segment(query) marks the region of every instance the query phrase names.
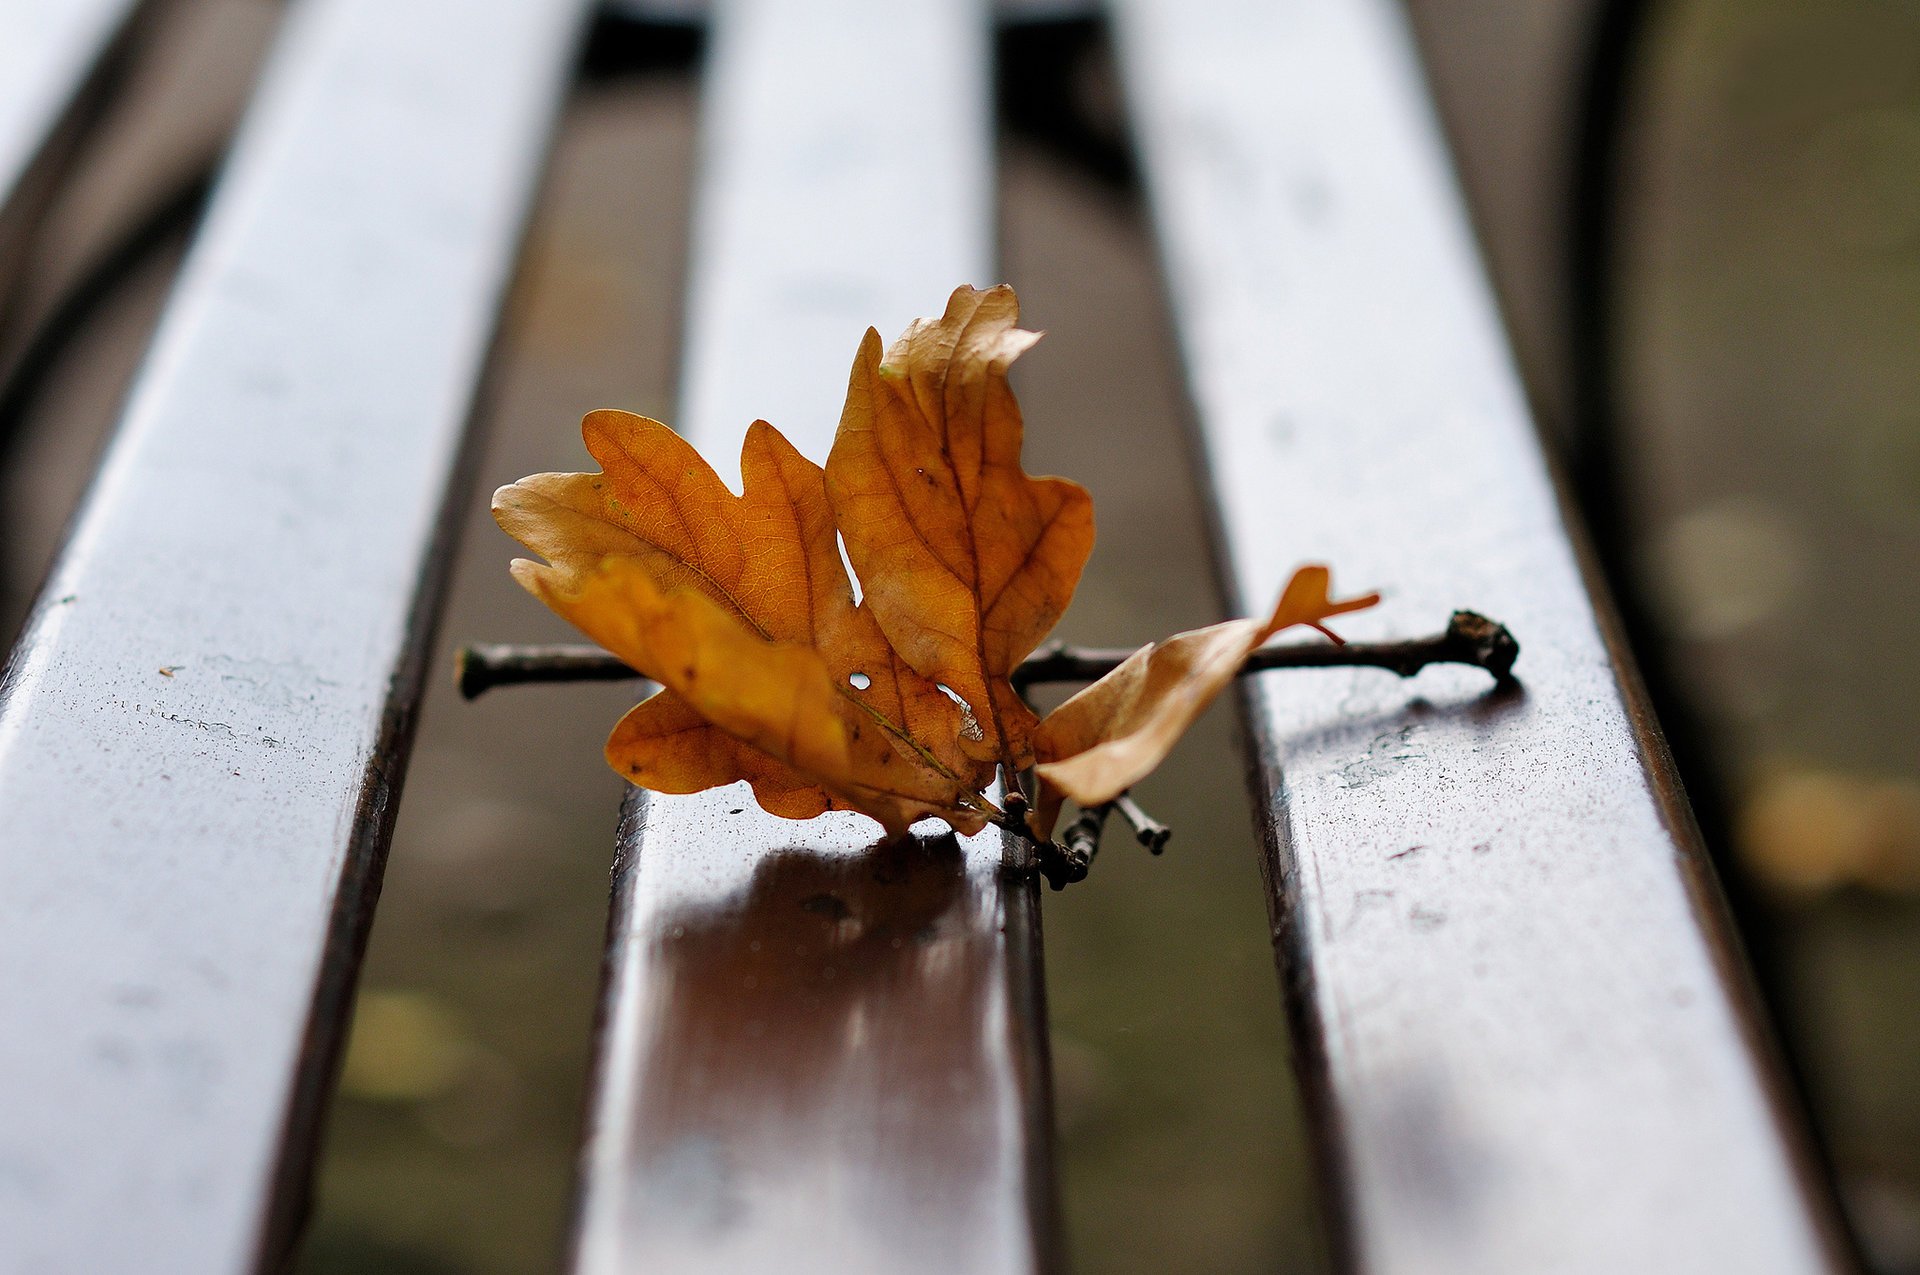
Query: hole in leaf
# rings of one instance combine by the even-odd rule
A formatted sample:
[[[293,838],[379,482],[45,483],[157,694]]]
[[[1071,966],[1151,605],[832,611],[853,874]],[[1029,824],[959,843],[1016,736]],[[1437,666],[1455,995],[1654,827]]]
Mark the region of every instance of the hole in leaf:
[[[836,532],[836,543],[842,564],[851,586],[853,601],[857,607],[861,602],[864,594],[863,587],[849,557],[843,536]]]
[[[862,672],[855,672],[849,676],[849,682],[855,689],[864,691],[870,687],[872,683],[870,676]]]
[[[943,683],[938,683],[936,688],[960,708],[963,715],[962,736],[967,739],[977,741],[984,738],[984,733],[969,703],[951,687]]]

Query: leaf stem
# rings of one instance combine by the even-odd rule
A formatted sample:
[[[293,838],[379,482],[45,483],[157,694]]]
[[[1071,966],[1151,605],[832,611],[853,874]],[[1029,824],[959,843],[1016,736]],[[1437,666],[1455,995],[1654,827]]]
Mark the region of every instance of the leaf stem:
[[[1432,664],[1452,663],[1482,668],[1502,683],[1509,682],[1520,647],[1507,627],[1473,611],[1455,611],[1443,632],[1423,638],[1377,643],[1291,643],[1257,649],[1240,672],[1246,674],[1285,668],[1378,667],[1408,678]],[[459,649],[456,658],[456,685],[464,698],[473,699],[496,687],[519,684],[630,680],[642,675],[600,647],[581,644],[528,645],[512,644],[475,644]],[[1014,685],[1023,690],[1039,684],[1096,681],[1133,654],[1133,650],[1088,648],[1051,644],[1030,657],[1011,674]]]

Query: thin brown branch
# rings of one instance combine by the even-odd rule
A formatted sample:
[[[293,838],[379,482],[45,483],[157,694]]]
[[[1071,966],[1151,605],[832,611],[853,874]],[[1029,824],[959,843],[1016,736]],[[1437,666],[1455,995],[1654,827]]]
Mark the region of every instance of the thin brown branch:
[[[458,649],[455,659],[456,685],[462,697],[471,700],[496,687],[519,684],[633,680],[642,676],[627,664],[597,646],[586,644],[475,644]]]
[[[1172,830],[1150,816],[1126,793],[1112,801],[1083,808],[1065,828],[1056,842],[1035,842],[1036,866],[1055,891],[1086,878],[1099,851],[1104,827],[1112,813],[1119,812],[1128,823],[1136,839],[1154,855],[1161,854]],[[1032,836],[1020,829],[1013,829],[1018,835]]]
[[[1083,809],[1063,831],[1059,840],[1039,847],[1038,866],[1052,889],[1058,891],[1087,877],[1093,858],[1097,855],[1104,823],[1112,809],[1111,803]]]
[[[1012,836],[1023,848],[1007,864],[1022,877],[1037,871],[1056,891],[1086,878],[1093,853],[1097,848],[1075,843],[1070,828],[1067,841],[1044,840],[1034,835],[1029,818],[1030,806],[1023,792],[1016,787],[1009,786],[1003,799],[1004,808],[989,821]]]
[[[1061,834],[1061,842],[1071,852],[1077,852],[1089,861],[1097,854],[1106,821],[1113,809],[1113,803],[1103,803],[1080,810],[1076,817]]]
[[[1090,868],[1091,854],[1083,847],[1071,847],[1059,841],[1035,842],[1037,852],[1036,867],[1053,891],[1059,891],[1070,885],[1086,879]]]
[[[1154,855],[1161,855],[1173,831],[1166,825],[1152,818],[1127,794],[1123,793],[1112,804],[1128,823],[1137,841]]]
[[[1480,667],[1502,683],[1508,681],[1520,647],[1505,626],[1472,611],[1455,611],[1445,631],[1429,637],[1395,642],[1361,643],[1289,643],[1256,650],[1242,670],[1243,674],[1286,668],[1377,667],[1410,677],[1432,664],[1452,663]],[[614,656],[592,645],[529,645],[491,644],[465,647],[457,654],[456,675],[461,695],[471,699],[497,686],[531,683],[628,680],[641,675]],[[1068,647],[1056,644],[1039,651],[1013,672],[1012,681],[1022,690],[1039,684],[1096,681],[1135,652],[1129,650]]]
[[[1502,682],[1509,680],[1520,647],[1506,626],[1472,611],[1455,611],[1443,632],[1419,639],[1371,643],[1291,643],[1261,648],[1251,655],[1241,670],[1242,675],[1284,668],[1377,667],[1410,677],[1432,664],[1452,663],[1480,667]],[[1011,680],[1020,688],[1046,683],[1096,681],[1135,652],[1130,650],[1077,648],[1055,644],[1042,649],[1016,669]]]

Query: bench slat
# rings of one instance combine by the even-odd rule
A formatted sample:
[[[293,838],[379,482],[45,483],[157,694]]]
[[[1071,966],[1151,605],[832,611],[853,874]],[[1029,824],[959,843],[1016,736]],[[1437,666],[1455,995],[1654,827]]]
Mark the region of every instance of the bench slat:
[[[1444,158],[1399,7],[1384,0],[1122,0],[1120,40],[1221,522],[1226,574],[1246,608],[1263,607],[1296,560],[1330,560],[1349,589],[1390,588],[1387,606],[1344,627],[1354,637],[1425,631],[1463,604],[1508,621],[1524,646],[1521,693],[1493,694],[1473,670],[1429,670],[1413,685],[1376,672],[1265,675],[1246,693],[1267,835],[1276,930],[1330,1179],[1339,1242],[1356,1268],[1372,1272],[1804,1272],[1838,1267],[1828,1211],[1787,1104],[1696,832],[1624,655],[1597,615],[1556,500]]]
[[[595,1094],[589,1115],[575,1269],[595,1275],[634,1270],[1020,1272],[1038,1269],[1048,1239],[1044,1043],[1034,885],[1002,880],[998,834],[876,853],[877,825],[854,815],[797,823],[766,816],[740,787],[687,798],[632,796],[622,822]],[[715,8],[681,427],[731,481],[744,428],[759,415],[775,422],[806,455],[825,460],[859,336],[870,323],[890,335],[919,313],[935,313],[958,282],[986,283],[990,247],[989,108],[985,13],[974,1],[742,0]]]
[[[0,1094],[0,1270],[61,1275],[122,1271],[201,1275],[274,1267],[300,1210],[313,1128],[384,855],[445,560],[447,493],[465,444],[466,422],[586,6],[554,0],[312,0],[294,8],[114,441],[8,671],[0,723]]]
[[[146,0],[0,0],[0,286],[4,286],[35,204],[44,193],[47,177],[73,122],[85,104],[119,35]]]

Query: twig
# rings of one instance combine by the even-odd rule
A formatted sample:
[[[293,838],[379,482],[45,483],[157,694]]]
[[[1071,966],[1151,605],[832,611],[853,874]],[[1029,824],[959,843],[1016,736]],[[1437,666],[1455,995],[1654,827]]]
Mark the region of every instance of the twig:
[[[1149,816],[1128,794],[1123,793],[1112,803],[1130,825],[1136,839],[1155,856],[1161,855],[1173,832],[1170,828]]]
[[[1481,667],[1501,682],[1509,680],[1520,646],[1504,625],[1469,610],[1454,611],[1445,631],[1425,638],[1377,643],[1291,643],[1257,649],[1241,669],[1242,675],[1282,668],[1379,667],[1409,678],[1432,664],[1453,663]],[[1051,682],[1090,682],[1104,675],[1136,652],[1130,650],[1077,648],[1051,644],[1016,668],[1011,678],[1018,688]]]
[[[1063,832],[1058,841],[1043,849],[1040,858],[1041,868],[1051,888],[1057,892],[1067,885],[1085,879],[1098,852],[1104,824],[1112,808],[1111,804],[1102,804],[1082,810]]]
[[[1113,808],[1113,803],[1103,803],[1079,811],[1076,817],[1061,834],[1061,842],[1071,852],[1080,852],[1089,862],[1098,852],[1105,823]]]
[[[1003,808],[990,822],[1024,843],[1031,852],[1032,858],[1020,857],[1022,874],[1037,870],[1056,892],[1087,877],[1092,857],[1097,850],[1097,830],[1093,833],[1091,845],[1084,834],[1077,836],[1075,830],[1087,816],[1083,813],[1067,831],[1062,841],[1044,840],[1034,835],[1029,818],[1030,804],[1023,791],[1015,785],[1006,785]]]
[[[1087,876],[1092,856],[1097,847],[1097,830],[1093,847],[1074,839],[1071,828],[1065,842],[1046,840],[1035,835],[1030,817],[1032,805],[1018,776],[1001,767],[998,772],[1002,794],[1000,811],[989,821],[1023,843],[1027,851],[1015,855],[1008,863],[1023,875],[1038,871],[1056,891]]]
[[[643,676],[624,662],[597,646],[586,644],[474,644],[456,651],[455,673],[457,689],[469,701],[495,687],[518,684],[632,680]]]
[[[1071,848],[1058,841],[1036,842],[1038,870],[1053,891],[1063,890],[1066,886],[1083,880],[1087,877],[1091,859],[1082,851]]]
[[[1450,663],[1480,667],[1502,683],[1508,682],[1520,647],[1506,626],[1471,611],[1454,611],[1446,630],[1430,637],[1394,642],[1332,644],[1292,643],[1256,650],[1240,672],[1244,674],[1284,668],[1379,667],[1409,678],[1431,664]],[[457,653],[456,678],[461,694],[470,700],[497,686],[530,683],[625,680],[642,676],[615,656],[591,645],[539,645],[488,644],[465,647]],[[1130,650],[1078,648],[1054,644],[1033,655],[1014,671],[1011,681],[1021,690],[1043,683],[1096,681],[1134,653]]]
[[[1379,667],[1409,678],[1431,664],[1452,663],[1481,667],[1501,683],[1509,682],[1520,647],[1506,627],[1475,612],[1454,611],[1444,632],[1426,638],[1396,642],[1339,644],[1295,643],[1256,650],[1240,671],[1244,674],[1282,668]],[[611,654],[595,646],[486,644],[464,647],[457,653],[456,682],[461,694],[470,700],[497,686],[531,683],[631,680],[642,675]],[[1156,856],[1162,852],[1172,831],[1147,814],[1128,795],[1081,811],[1056,842],[1033,838],[1027,823],[1028,801],[1016,784],[1008,784],[1004,807],[992,822],[1032,843],[1035,865],[1054,891],[1086,878],[1108,816],[1116,809],[1126,819],[1136,839]],[[1012,681],[1019,690],[1050,682],[1091,682],[1111,671],[1136,652],[1067,647],[1055,644],[1029,658],[1013,672]]]
[[[1113,801],[1083,808],[1063,831],[1058,842],[1035,842],[1037,867],[1055,891],[1086,878],[1093,860],[1098,854],[1105,824],[1112,812],[1119,811],[1129,824],[1137,840],[1155,855],[1161,854],[1172,830],[1148,815],[1125,793]],[[1032,837],[1021,828],[1014,828],[1015,834]]]

